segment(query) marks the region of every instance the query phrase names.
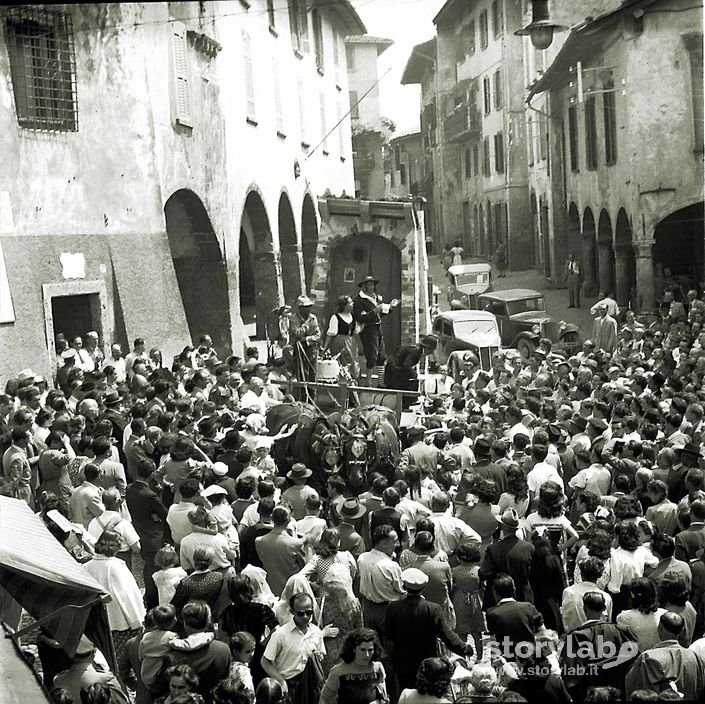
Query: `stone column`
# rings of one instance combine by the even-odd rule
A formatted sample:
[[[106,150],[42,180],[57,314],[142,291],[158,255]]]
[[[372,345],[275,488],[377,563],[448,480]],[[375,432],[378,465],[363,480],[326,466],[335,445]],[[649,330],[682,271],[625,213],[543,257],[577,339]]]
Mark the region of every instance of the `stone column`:
[[[595,244],[594,235],[591,237],[583,237],[582,244],[582,249],[581,264],[583,268],[583,291],[585,296],[594,296],[597,292],[597,273],[594,266],[594,250]]]
[[[615,289],[616,300],[620,306],[625,307],[629,304],[631,286],[629,261],[630,257],[630,249],[628,245],[627,247],[618,247],[615,251],[615,272],[616,276]]]
[[[614,283],[612,279],[612,259],[613,253],[611,243],[598,243],[599,289],[607,294],[613,291]]]
[[[638,308],[640,312],[653,312],[656,310],[653,256],[652,250],[653,246],[653,241],[634,242],[634,248],[636,259],[637,298]]]

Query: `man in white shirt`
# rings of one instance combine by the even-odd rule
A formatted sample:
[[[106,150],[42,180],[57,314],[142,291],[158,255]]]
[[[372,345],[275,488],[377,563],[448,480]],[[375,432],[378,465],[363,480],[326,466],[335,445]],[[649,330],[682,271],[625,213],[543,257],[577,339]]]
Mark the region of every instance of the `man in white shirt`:
[[[333,638],[338,636],[339,629],[331,626],[321,629],[312,622],[314,607],[312,599],[308,594],[300,593],[291,597],[289,606],[293,614],[293,620],[275,630],[266,647],[261,660],[262,667],[268,676],[277,680],[282,687],[284,696],[292,704],[309,704],[313,701],[318,701],[317,693],[309,691],[308,687],[303,686],[304,672],[312,655],[324,656],[326,652],[324,638],[328,637]],[[307,691],[309,696],[314,695],[313,699],[304,700]]]
[[[570,487],[575,490],[585,490],[593,493],[601,497],[609,494],[612,480],[612,476],[609,470],[603,465],[597,462],[591,463],[589,453],[583,450],[580,450],[575,453],[575,465],[579,470],[576,475],[571,478],[569,482]]]
[[[374,628],[383,634],[387,607],[390,602],[402,599],[405,595],[401,567],[392,558],[399,542],[399,537],[391,525],[383,524],[373,531],[373,549],[360,555],[358,559],[358,568],[360,583],[359,589],[364,621],[367,627]]]
[[[115,372],[115,381],[118,383],[124,383],[126,380],[126,366],[125,359],[122,354],[122,346],[116,343],[111,346],[111,357],[105,360],[103,365],[103,369],[111,365]]]
[[[548,452],[546,445],[534,445],[532,448],[532,456],[535,462],[534,466],[527,476],[527,482],[531,497],[536,497],[542,485],[549,481],[555,482],[563,489],[564,483],[555,466],[545,462]]]
[[[244,409],[251,409],[265,417],[268,408],[277,403],[270,399],[264,387],[264,383],[260,377],[253,376],[248,383],[248,390],[242,396],[240,400],[240,407]]]
[[[199,484],[197,480],[192,478],[188,478],[182,482],[180,486],[181,500],[177,503],[172,504],[168,510],[166,521],[170,528],[174,542],[178,546],[186,535],[192,532],[192,525],[188,518],[188,514],[192,509],[196,507],[196,499],[199,493]]]
[[[456,552],[461,545],[467,545],[473,543],[480,545],[482,541],[478,533],[462,520],[449,513],[450,501],[448,495],[443,492],[435,492],[431,500],[431,508],[432,512],[430,518],[435,528],[435,540],[437,549],[445,551],[448,556]]]
[[[611,294],[607,295],[602,291],[598,293],[598,300],[590,309],[590,315],[597,315],[602,304],[603,305],[607,305],[608,316],[615,318],[619,315],[620,310],[616,301],[611,296]]]

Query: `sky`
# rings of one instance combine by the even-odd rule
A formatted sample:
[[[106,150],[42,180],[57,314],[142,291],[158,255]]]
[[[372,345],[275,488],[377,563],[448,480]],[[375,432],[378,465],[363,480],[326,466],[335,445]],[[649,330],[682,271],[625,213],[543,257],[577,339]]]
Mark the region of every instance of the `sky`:
[[[432,38],[436,34],[432,19],[447,0],[351,0],[371,35],[392,39],[395,43],[380,56],[378,64],[380,77],[391,67],[390,72],[380,81],[380,95],[382,115],[392,120],[397,126],[397,133],[407,132],[419,128],[420,91],[418,86],[401,86],[400,79],[412,49],[416,45]]]

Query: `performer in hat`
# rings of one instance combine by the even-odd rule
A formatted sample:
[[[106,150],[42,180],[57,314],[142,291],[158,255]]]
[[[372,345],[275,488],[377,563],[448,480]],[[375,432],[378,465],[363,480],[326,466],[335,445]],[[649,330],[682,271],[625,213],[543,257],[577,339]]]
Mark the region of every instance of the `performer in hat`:
[[[418,344],[410,345],[400,345],[386,363],[384,375],[384,384],[385,388],[418,391],[418,365],[425,356],[432,354],[437,345],[437,338],[432,335],[425,335]]]
[[[295,373],[299,381],[315,381],[317,356],[321,337],[319,322],[311,310],[314,302],[305,294],[298,297],[297,302],[297,312],[292,317],[290,324],[291,339],[294,346]]]
[[[394,298],[389,304],[383,303],[382,296],[377,294],[375,288],[379,281],[369,274],[358,282],[359,294],[354,298],[353,309],[353,315],[356,322],[363,326],[359,334],[366,362],[368,373],[366,380],[369,386],[369,370],[384,364],[386,358],[386,354],[381,327],[382,316],[387,315],[391,309],[399,305],[400,301]]]

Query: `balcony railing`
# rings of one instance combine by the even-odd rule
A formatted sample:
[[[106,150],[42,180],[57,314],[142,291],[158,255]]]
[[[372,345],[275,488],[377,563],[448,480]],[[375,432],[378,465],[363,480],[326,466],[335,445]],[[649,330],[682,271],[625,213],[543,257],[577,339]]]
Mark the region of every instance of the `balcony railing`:
[[[481,123],[479,114],[471,109],[466,103],[457,107],[453,113],[444,120],[444,128],[445,136],[447,141],[458,141],[481,132]]]

